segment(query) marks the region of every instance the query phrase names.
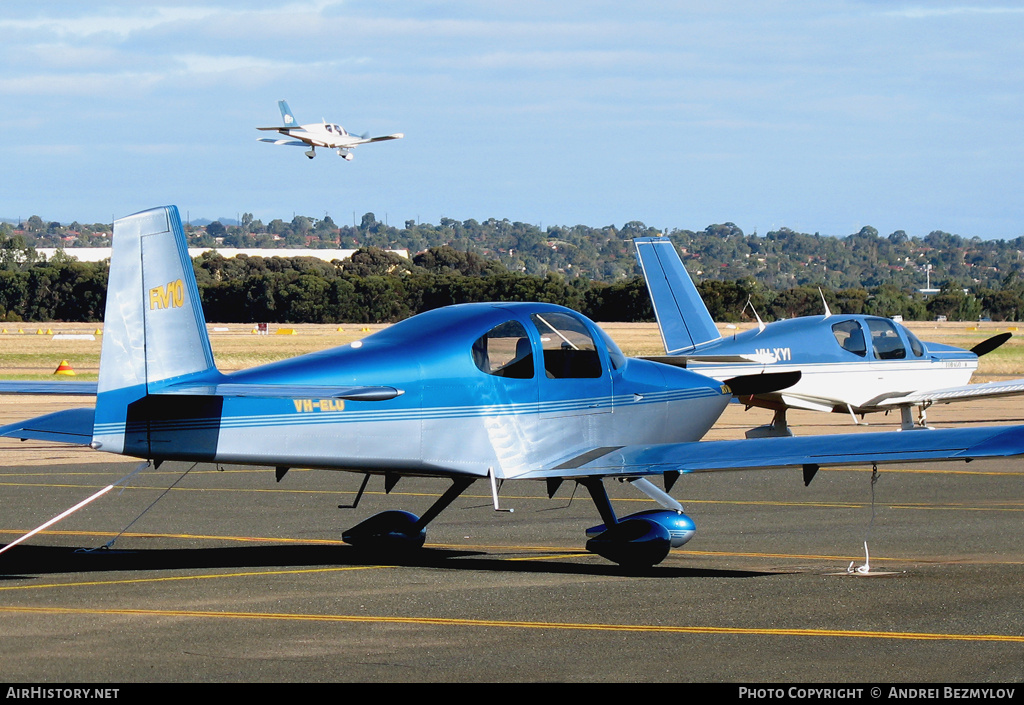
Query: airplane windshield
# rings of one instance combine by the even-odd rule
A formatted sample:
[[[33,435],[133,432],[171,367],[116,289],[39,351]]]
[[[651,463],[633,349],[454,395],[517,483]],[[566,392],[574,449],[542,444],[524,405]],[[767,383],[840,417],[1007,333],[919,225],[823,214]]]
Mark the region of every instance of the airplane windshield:
[[[605,331],[599,327],[598,331],[607,348],[613,369],[618,370],[626,363],[626,357],[619,347]]]
[[[570,315],[559,312],[552,312],[541,314],[531,314],[531,319],[536,327],[542,342],[545,373],[549,379],[576,378],[597,378],[602,376],[602,369],[599,356],[593,339],[583,322]]]
[[[908,329],[904,326],[900,326],[909,341],[912,353],[916,357],[923,357],[925,353],[924,344]]]

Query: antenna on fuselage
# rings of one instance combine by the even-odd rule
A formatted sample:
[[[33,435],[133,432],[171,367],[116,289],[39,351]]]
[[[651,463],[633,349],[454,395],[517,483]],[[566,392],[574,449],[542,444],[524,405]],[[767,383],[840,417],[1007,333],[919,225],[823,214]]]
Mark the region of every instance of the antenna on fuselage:
[[[758,325],[758,330],[763,331],[766,326],[759,316],[757,312],[752,303],[752,299],[748,295],[748,300],[745,305],[741,313],[748,307],[750,308],[752,313],[757,321]]]
[[[823,294],[822,289],[819,287],[818,289],[824,306],[825,312],[824,318],[829,318],[832,314]]]

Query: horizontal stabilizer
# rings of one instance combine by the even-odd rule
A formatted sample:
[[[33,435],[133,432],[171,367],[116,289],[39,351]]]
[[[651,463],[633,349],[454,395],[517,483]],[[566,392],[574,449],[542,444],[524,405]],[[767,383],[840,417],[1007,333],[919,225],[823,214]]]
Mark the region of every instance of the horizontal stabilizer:
[[[769,353],[751,353],[747,354],[686,354],[678,355],[646,356],[639,358],[683,368],[688,367],[689,363],[708,363],[719,364],[742,363],[771,364],[777,362],[776,356]]]
[[[97,392],[97,382],[81,381],[5,381],[0,381],[0,394],[54,395],[85,396],[95,396]]]
[[[93,439],[94,415],[94,408],[78,408],[64,410],[0,427],[0,436],[13,438],[49,441],[79,445],[89,445]]]
[[[861,465],[946,460],[968,460],[990,457],[1008,457],[1024,454],[1024,426],[989,427],[944,429],[918,433],[902,432],[858,433],[800,437],[770,438],[624,446],[573,469],[572,477],[651,475],[669,472],[688,473],[727,470],[748,470],[805,466],[811,464],[822,466]],[[567,477],[566,470],[554,467],[519,476],[523,478]]]
[[[331,386],[251,384],[229,383],[180,383],[150,392],[156,395],[178,395],[201,396],[271,398],[306,399],[340,399],[354,401],[380,401],[392,399],[403,394],[403,390],[385,386],[349,386],[345,387]]]

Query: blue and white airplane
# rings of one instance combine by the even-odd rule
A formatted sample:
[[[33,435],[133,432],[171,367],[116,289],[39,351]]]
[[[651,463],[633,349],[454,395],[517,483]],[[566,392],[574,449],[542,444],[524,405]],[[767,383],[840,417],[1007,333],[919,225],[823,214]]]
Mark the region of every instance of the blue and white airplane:
[[[800,371],[799,382],[783,390],[742,397],[743,404],[776,410],[772,424],[748,431],[748,437],[791,435],[786,418],[788,408],[850,414],[856,423],[859,414],[900,410],[903,430],[926,427],[926,410],[930,405],[980,398],[1024,394],[1024,379],[981,384],[967,384],[978,365],[978,357],[994,350],[1012,336],[1009,332],[997,335],[968,350],[932,342],[924,343],[900,323],[882,317],[831,313],[823,300],[825,314],[763,324],[758,317],[758,328],[722,338],[670,239],[663,238],[635,238],[634,245],[652,300],[666,355],[645,358],[684,367],[718,379],[767,372]],[[918,409],[918,421],[914,420],[913,410]]]
[[[367,135],[352,135],[339,125],[325,122],[302,125],[298,124],[286,101],[282,100],[278,102],[284,126],[255,128],[264,131],[276,131],[291,139],[260,138],[256,141],[278,145],[310,147],[304,154],[311,160],[316,156],[315,147],[336,149],[339,156],[347,161],[351,161],[354,157],[351,150],[358,145],[404,138],[404,133],[399,133],[371,138]]]
[[[372,551],[423,546],[427,524],[475,481],[489,482],[495,508],[499,510],[499,482],[519,480],[546,482],[551,496],[566,479],[585,486],[603,523],[589,531],[588,549],[617,563],[638,567],[655,565],[694,534],[694,524],[668,492],[680,474],[724,469],[803,468],[806,483],[820,466],[999,457],[1024,454],[1024,426],[941,430],[930,433],[890,433],[700,442],[735,394],[754,394],[783,385],[771,375],[725,382],[653,361],[627,358],[599,327],[573,310],[545,303],[492,303],[449,306],[418,315],[354,343],[226,375],[216,369],[177,208],[164,206],[115,221],[99,378],[96,384],[4,382],[0,393],[95,393],[95,408],[64,410],[0,428],[1,436],[88,445],[97,450],[154,461],[175,460],[274,467],[279,481],[294,466],[383,476],[387,490],[404,475],[444,478],[451,484],[421,517],[393,509],[369,518],[342,534],[346,542]],[[618,518],[603,486],[608,478],[627,481],[662,507]],[[45,527],[102,494],[104,490],[50,521]],[[664,491],[648,478],[663,477]]]

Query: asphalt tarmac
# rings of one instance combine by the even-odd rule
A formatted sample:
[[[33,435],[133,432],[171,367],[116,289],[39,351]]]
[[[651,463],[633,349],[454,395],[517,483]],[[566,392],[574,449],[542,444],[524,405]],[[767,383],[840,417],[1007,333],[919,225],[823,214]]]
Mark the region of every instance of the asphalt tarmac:
[[[0,650],[6,682],[19,683],[489,682],[940,683],[1020,682],[1024,676],[1024,460],[883,467],[873,483],[871,468],[825,469],[805,488],[799,471],[707,473],[682,477],[672,491],[699,526],[697,536],[659,565],[637,575],[584,551],[584,530],[600,520],[587,494],[568,483],[550,500],[542,483],[507,483],[499,501],[514,512],[494,512],[488,486],[480,481],[429,525],[426,549],[404,556],[365,555],[340,541],[342,531],[384,508],[422,512],[449,484],[442,480],[404,479],[386,496],[381,478],[373,478],[356,508],[350,508],[362,479],[354,474],[293,470],[277,483],[272,469],[196,466],[174,463],[147,470],[46,531],[0,555]],[[7,543],[129,473],[136,464],[82,449],[12,442],[3,446],[1,543]],[[935,423],[1024,423],[1012,402],[933,410]],[[888,429],[854,427],[848,418],[808,414],[792,418],[797,434]],[[611,481],[608,488],[620,516],[653,506],[630,486]],[[727,437],[768,418],[731,409],[714,435]]]

